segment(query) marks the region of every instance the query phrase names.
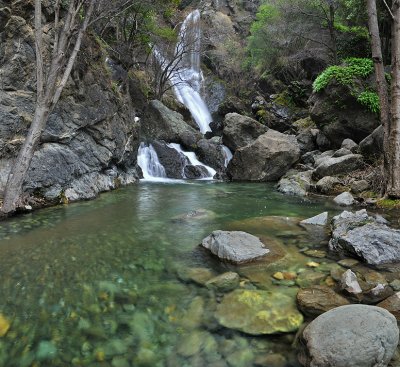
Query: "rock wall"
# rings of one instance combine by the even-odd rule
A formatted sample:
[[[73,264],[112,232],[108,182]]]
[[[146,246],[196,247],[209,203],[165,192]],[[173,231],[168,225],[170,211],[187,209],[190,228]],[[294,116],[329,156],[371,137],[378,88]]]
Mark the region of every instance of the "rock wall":
[[[137,179],[136,158],[139,141],[139,128],[132,103],[125,93],[112,79],[112,72],[105,62],[106,56],[97,42],[88,36],[84,41],[76,64],[60,101],[51,115],[42,137],[41,142],[34,156],[23,191],[32,196],[56,203],[61,199],[69,201],[92,198],[100,192],[112,189],[121,184],[133,182]],[[15,2],[7,8],[0,9],[0,23],[5,26],[0,28],[0,193],[3,192],[8,174],[32,120],[35,104],[35,56],[34,35],[31,25],[24,19],[30,19],[33,11],[26,2],[23,8]],[[45,42],[49,43],[50,39],[45,35]],[[44,29],[48,28],[50,24],[45,24]],[[45,8],[44,15],[48,14]]]

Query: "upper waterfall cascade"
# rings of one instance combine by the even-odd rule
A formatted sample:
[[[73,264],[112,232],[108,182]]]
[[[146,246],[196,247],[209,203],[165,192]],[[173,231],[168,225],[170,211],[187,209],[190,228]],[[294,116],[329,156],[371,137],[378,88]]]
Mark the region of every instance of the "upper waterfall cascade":
[[[211,114],[207,106],[200,93],[204,79],[200,66],[201,41],[200,18],[200,14],[199,10],[195,10],[187,16],[180,29],[174,57],[176,61],[173,65],[169,79],[174,88],[177,99],[188,108],[192,116],[199,128],[202,135],[211,130],[209,126],[212,120]],[[155,49],[154,53],[155,57],[162,66],[167,64],[165,56],[163,56],[160,50]]]

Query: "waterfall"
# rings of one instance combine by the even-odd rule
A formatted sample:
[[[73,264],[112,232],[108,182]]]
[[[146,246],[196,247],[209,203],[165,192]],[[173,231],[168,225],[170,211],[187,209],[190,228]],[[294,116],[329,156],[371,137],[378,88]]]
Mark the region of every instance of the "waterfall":
[[[187,16],[180,29],[177,44],[175,48],[174,62],[169,66],[171,69],[169,79],[174,89],[177,99],[188,108],[192,116],[199,128],[202,134],[211,131],[209,124],[212,120],[211,114],[206,104],[200,94],[201,89],[204,78],[200,66],[201,41],[200,18],[200,14],[199,10],[195,10]],[[163,67],[169,64],[159,49],[155,48],[154,55],[159,64]]]
[[[152,145],[146,146],[146,144],[142,142],[139,147],[137,159],[138,164],[142,170],[143,175],[144,179],[149,180],[155,180],[159,179],[161,181],[167,177],[165,170],[161,163],[159,161],[157,154]]]
[[[169,145],[167,146],[174,149],[180,153],[182,155],[184,155],[192,166],[199,166],[204,168],[207,173],[208,174],[202,177],[200,178],[202,179],[212,179],[216,175],[216,171],[212,168],[204,164],[200,161],[198,159],[195,153],[191,152],[183,151],[180,145],[175,143],[171,143],[166,145]]]
[[[227,167],[229,163],[233,156],[232,152],[230,150],[227,146],[223,145],[222,144],[222,148],[225,160],[224,162],[224,166]]]

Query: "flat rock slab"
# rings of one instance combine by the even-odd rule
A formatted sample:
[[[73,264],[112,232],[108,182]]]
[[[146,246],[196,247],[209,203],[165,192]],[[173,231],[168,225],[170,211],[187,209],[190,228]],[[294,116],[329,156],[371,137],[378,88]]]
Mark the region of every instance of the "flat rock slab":
[[[300,361],[304,366],[312,367],[386,367],[395,352],[399,339],[399,331],[395,317],[383,308],[365,305],[346,305],[331,310],[319,316],[305,328],[302,336],[303,352],[299,356]]]
[[[261,242],[259,238],[245,232],[239,231],[224,231],[218,230],[213,232],[203,240],[201,245],[223,260],[227,260],[237,264],[253,261],[261,258],[268,254],[271,251]]]
[[[294,300],[290,297],[279,292],[274,292],[258,290],[252,290],[238,289],[225,295],[222,301],[218,306],[215,315],[221,326],[241,331],[248,334],[255,335],[265,335],[270,334],[296,331],[301,325],[303,321],[303,316],[297,309]]]
[[[303,225],[317,225],[324,226],[327,224],[328,220],[328,212],[324,212],[315,216],[301,221],[300,224]]]

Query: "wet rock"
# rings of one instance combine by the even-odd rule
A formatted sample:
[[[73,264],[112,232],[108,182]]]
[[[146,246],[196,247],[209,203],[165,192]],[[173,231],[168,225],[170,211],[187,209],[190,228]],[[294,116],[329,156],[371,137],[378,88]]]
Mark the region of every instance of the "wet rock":
[[[390,285],[394,291],[398,292],[399,290],[400,292],[400,280],[398,279],[395,280],[390,283]]]
[[[287,361],[285,357],[281,354],[277,353],[274,353],[270,354],[257,357],[254,361],[254,365],[257,367],[283,367],[287,366]]]
[[[233,151],[235,151],[239,148],[243,147],[255,141],[258,137],[266,132],[268,128],[257,121],[251,118],[234,113],[229,113],[225,116],[224,123],[223,121],[224,126],[222,138],[223,144]]]
[[[210,269],[197,267],[198,268],[189,268],[179,272],[179,274],[180,278],[186,281],[189,280],[200,285],[204,286],[208,281],[214,277],[214,274]]]
[[[323,285],[316,285],[309,288],[300,289],[297,295],[297,303],[300,310],[305,314],[309,316],[314,316],[319,315],[331,309],[341,306],[350,304],[350,302],[345,298],[336,293],[335,291],[328,287]]]
[[[361,168],[363,164],[363,160],[361,155],[357,154],[351,154],[340,157],[334,158],[326,158],[316,167],[315,174],[315,178],[321,178],[326,176],[330,176],[341,175],[346,174]]]
[[[283,177],[279,181],[277,186],[277,190],[285,194],[299,196],[306,196],[310,190],[312,186],[312,175],[313,171],[309,171],[301,172],[294,171],[290,171]]]
[[[362,293],[362,290],[357,278],[356,274],[349,269],[343,273],[341,279],[341,285],[342,289],[347,291],[349,293],[356,295]]]
[[[326,251],[322,250],[310,249],[305,251],[304,250],[304,254],[311,257],[320,258],[325,258],[327,255]]]
[[[349,206],[353,204],[354,204],[354,199],[352,195],[348,192],[342,192],[344,193],[340,194],[333,199],[336,204],[343,206]]]
[[[289,169],[300,157],[300,150],[297,141],[293,135],[286,135],[270,129],[265,133],[259,137],[253,142],[248,145],[238,149],[235,153],[228,166],[228,175],[234,180],[265,181],[275,181],[282,177]]]
[[[345,211],[339,215],[334,217],[332,222],[333,228],[332,237],[329,243],[330,250],[350,256],[356,256],[369,264],[377,265],[380,264],[400,261],[400,230],[390,228],[384,224],[376,223],[376,220],[368,215],[365,209],[353,213]]]
[[[387,285],[383,284],[377,284],[375,287],[371,288],[367,291],[364,291],[363,294],[362,303],[371,304],[375,304],[393,295],[394,293],[392,288]]]
[[[309,270],[304,270],[306,271],[301,272],[296,279],[296,283],[299,287],[304,288],[309,287],[315,285],[319,285],[326,277],[326,275],[320,272],[317,272]]]
[[[197,295],[191,302],[188,309],[183,316],[179,318],[179,324],[183,326],[184,328],[189,329],[193,329],[197,328],[201,326],[205,309],[205,303],[203,298]]]
[[[239,281],[240,279],[238,274],[234,272],[227,272],[211,279],[206,283],[206,287],[210,289],[213,289],[220,292],[227,292],[231,291],[239,286]]]
[[[343,259],[339,261],[338,260],[338,264],[346,268],[351,268],[359,264],[359,261],[354,259],[350,259],[350,258],[348,259]]]
[[[203,346],[204,339],[208,332],[197,330],[195,330],[184,336],[179,343],[177,353],[185,357],[190,357],[195,355],[199,353]]]
[[[303,317],[298,311],[292,298],[279,292],[275,292],[256,290],[251,290],[237,289],[223,297],[222,302],[217,306],[217,310],[215,316],[220,324],[225,327],[241,331],[248,334],[255,335],[262,335],[295,331],[299,328],[303,321]]]
[[[188,212],[183,214],[177,215],[171,218],[171,221],[176,222],[187,222],[189,223],[193,221],[206,221],[215,219],[216,215],[216,213],[210,210],[209,210],[201,208],[200,209],[192,210]]]
[[[130,363],[129,362],[126,358],[122,357],[114,357],[111,362],[111,366],[114,367],[130,367]],[[140,352],[140,350],[138,354],[139,356]],[[140,365],[142,364],[137,364]]]
[[[324,212],[315,216],[301,221],[300,224],[303,225],[316,225],[323,226],[327,225],[328,221],[328,212]]]
[[[369,189],[370,185],[369,185],[368,181],[364,180],[356,180],[358,181],[354,181],[351,185],[351,192],[355,194],[358,194]]]
[[[396,349],[399,339],[399,331],[395,317],[385,310],[379,307],[363,305],[346,305],[331,310],[319,316],[305,328],[301,337],[303,349],[299,356],[300,363],[307,367],[356,367],[387,366]]]
[[[378,307],[381,307],[385,309],[395,316],[398,321],[400,321],[400,292],[398,292],[383,301],[377,304]]]
[[[322,178],[315,185],[318,192],[320,192],[323,194],[329,195],[338,191],[341,185],[341,180],[336,177],[327,176]]]
[[[232,354],[228,356],[227,361],[229,366],[232,367],[246,367],[252,365],[253,359],[254,359],[254,355],[251,349],[241,349],[243,350],[238,350],[233,352]]]
[[[196,165],[186,165],[184,169],[184,176],[189,179],[196,179],[203,178],[208,176],[208,172],[206,168],[204,166]]]
[[[168,146],[166,142],[162,141],[152,141],[152,145],[158,156],[160,162],[164,168],[166,173],[167,177],[171,178],[180,179],[184,178],[184,169],[187,163],[186,157],[181,154],[175,149]]]
[[[227,260],[236,263],[243,263],[259,259],[267,255],[270,251],[260,240],[259,238],[245,232],[239,231],[219,231],[214,231],[214,232],[203,240],[201,245],[223,260]]]

